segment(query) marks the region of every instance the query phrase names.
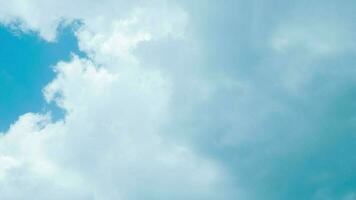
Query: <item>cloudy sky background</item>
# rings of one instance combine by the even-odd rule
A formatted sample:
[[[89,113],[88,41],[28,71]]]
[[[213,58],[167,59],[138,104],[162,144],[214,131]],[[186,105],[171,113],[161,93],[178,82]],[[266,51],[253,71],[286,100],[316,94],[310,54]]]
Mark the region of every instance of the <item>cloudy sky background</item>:
[[[125,1],[117,0],[96,1],[92,0],[63,1],[41,0],[0,0],[0,118],[0,200],[34,199],[39,200],[159,200],[163,199],[212,200],[298,200],[302,199],[321,200],[356,200],[356,60],[356,2],[352,0],[301,0],[297,1],[265,0],[188,1],[182,0]]]

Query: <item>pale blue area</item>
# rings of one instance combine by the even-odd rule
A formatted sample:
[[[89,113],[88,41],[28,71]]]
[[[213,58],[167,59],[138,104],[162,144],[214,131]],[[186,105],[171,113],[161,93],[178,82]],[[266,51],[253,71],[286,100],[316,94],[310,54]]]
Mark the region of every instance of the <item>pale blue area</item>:
[[[150,60],[152,66],[163,63],[169,70],[174,69],[174,76],[181,76],[182,81],[178,88],[183,88],[174,99],[176,104],[173,123],[165,130],[178,140],[185,141],[193,144],[197,151],[219,162],[226,167],[235,184],[237,196],[242,195],[242,200],[352,200],[356,199],[356,41],[356,1],[312,0],[289,1],[277,0],[234,0],[222,1],[208,0],[206,1],[186,1],[184,9],[188,10],[190,19],[189,34],[195,36],[197,43],[203,47],[201,61],[191,65],[189,57],[177,58],[174,51],[171,55],[168,50],[160,50],[161,46],[147,45],[140,55]],[[310,41],[301,39],[291,47],[282,52],[274,50],[270,40],[282,26],[286,32],[291,26],[304,32],[306,37],[317,41],[325,35],[331,39],[321,39],[323,43],[332,44],[332,52],[318,55],[313,54],[314,48],[306,49]],[[189,91],[194,89],[194,82],[183,81],[194,72],[211,81],[219,89],[211,99],[202,99]],[[296,75],[301,77],[297,88],[287,87],[289,83],[292,84]],[[237,85],[220,85],[223,80],[218,81],[222,76],[229,83],[236,81]],[[196,99],[194,107],[186,103],[191,99]],[[165,45],[167,49],[178,49],[173,45]],[[347,35],[332,35],[339,31]],[[163,58],[153,53],[167,54]],[[315,26],[323,31],[316,33]],[[344,50],[336,50],[340,45]],[[294,31],[287,33],[288,38]],[[345,40],[342,44],[336,42]]]
[[[47,105],[44,99],[41,91],[45,85],[49,83],[54,78],[55,74],[52,68],[59,60],[69,60],[71,52],[81,54],[78,49],[77,41],[73,33],[72,27],[65,27],[59,28],[58,41],[49,43],[41,39],[34,33],[20,33],[17,31],[12,31],[5,27],[0,27],[0,132],[5,130],[21,115],[28,112],[46,112],[51,111],[55,118],[59,118],[63,114],[60,109],[53,105]]]
[[[304,55],[303,49],[287,52],[283,54],[273,53],[268,41],[279,27],[296,21],[302,29],[312,22],[314,26],[322,25],[326,33],[332,34],[335,23],[353,34],[348,40],[349,45],[356,39],[356,1],[304,1],[279,1],[247,0],[245,1],[211,1],[202,5],[197,3],[196,9],[190,13],[197,13],[197,30],[201,35],[207,50],[206,65],[214,68],[214,72],[248,84],[254,91],[241,93],[238,88],[221,90],[214,100],[200,106],[196,118],[205,119],[199,122],[202,128],[200,138],[206,139],[198,148],[224,163],[235,175],[237,187],[243,187],[246,191],[246,199],[271,200],[305,200],[309,199],[338,200],[349,198],[356,199],[356,196],[350,197],[351,193],[356,192],[356,57],[355,50],[349,49],[343,52],[319,57],[315,59],[309,57],[308,52]],[[279,81],[284,78],[291,81],[293,74],[286,74],[283,70],[289,67],[298,68],[306,67],[303,77],[309,77],[297,92],[291,92],[289,88],[284,88]],[[232,145],[221,145],[218,141],[227,135]],[[243,140],[238,135],[245,134],[248,139]],[[298,45],[303,45],[301,40]],[[206,10],[200,8],[206,6]]]

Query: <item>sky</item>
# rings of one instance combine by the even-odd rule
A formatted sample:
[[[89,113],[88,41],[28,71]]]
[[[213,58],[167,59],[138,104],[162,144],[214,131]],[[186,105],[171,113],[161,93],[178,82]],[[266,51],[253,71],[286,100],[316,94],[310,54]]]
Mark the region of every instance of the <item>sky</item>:
[[[271,0],[210,0],[200,1],[176,0],[132,1],[110,0],[99,1],[85,0],[70,1],[34,0],[0,1],[0,200],[34,199],[39,200],[177,200],[301,200],[356,200],[356,63],[355,59],[356,51],[356,3],[352,0],[305,0],[293,1]]]
[[[53,43],[49,43],[38,37],[36,33],[22,34],[18,31],[3,26],[0,30],[1,43],[0,50],[1,87],[0,110],[1,115],[0,120],[0,131],[4,131],[21,115],[28,112],[46,112],[51,111],[54,117],[61,116],[61,112],[53,105],[47,104],[43,98],[41,90],[47,84],[56,76],[52,68],[59,60],[69,60],[71,53],[82,53],[78,50],[77,41],[69,26],[59,30],[57,42]]]

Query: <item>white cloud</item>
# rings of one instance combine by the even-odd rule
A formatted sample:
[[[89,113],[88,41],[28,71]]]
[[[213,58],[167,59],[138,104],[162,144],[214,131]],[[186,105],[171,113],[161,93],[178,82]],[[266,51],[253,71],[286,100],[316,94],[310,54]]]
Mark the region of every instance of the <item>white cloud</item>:
[[[351,41],[354,27],[332,14],[333,22],[318,19],[312,16],[322,16],[321,12],[303,13],[310,1],[287,2],[280,5],[288,13],[296,12],[293,20],[283,12],[275,12],[276,1],[269,1],[261,6],[261,1],[227,1],[223,3],[186,1],[184,9],[171,1],[100,1],[80,0],[75,2],[38,0],[14,0],[0,7],[0,21],[11,26],[16,19],[21,21],[19,29],[37,31],[41,37],[49,41],[55,40],[57,24],[64,19],[66,24],[79,19],[83,24],[75,33],[79,41],[80,49],[88,55],[87,59],[73,55],[71,61],[58,63],[55,68],[57,76],[43,91],[47,101],[56,103],[66,111],[65,119],[54,123],[49,115],[33,114],[24,114],[0,140],[0,192],[6,200],[21,199],[33,195],[35,199],[48,199],[49,194],[52,198],[65,199],[237,199],[237,195],[242,199],[309,199],[323,186],[319,183],[310,183],[308,178],[318,175],[320,166],[328,164],[340,154],[330,155],[330,160],[316,154],[343,143],[333,137],[335,131],[346,141],[349,137],[343,133],[349,127],[341,121],[354,114],[338,110],[353,110],[340,104],[351,105],[351,100],[346,98],[353,88],[344,86],[354,82],[349,63],[340,62],[339,56],[345,53],[345,58],[353,53],[354,45]],[[310,169],[305,169],[305,160],[309,160]],[[340,172],[345,167],[335,166]],[[304,195],[291,197],[290,193]],[[350,154],[342,154],[351,159]],[[310,192],[305,194],[305,187]]]
[[[0,188],[1,196],[8,200],[22,199],[28,195],[36,199],[98,199],[218,199],[231,195],[232,191],[224,189],[228,183],[223,167],[216,162],[196,152],[186,144],[182,144],[164,136],[162,128],[166,122],[171,100],[171,80],[167,77],[160,70],[145,68],[132,52],[141,44],[162,39],[183,40],[187,16],[185,12],[174,5],[162,4],[157,8],[139,3],[137,8],[129,8],[130,12],[119,13],[124,8],[112,9],[127,4],[116,1],[104,2],[76,2],[68,7],[65,2],[55,1],[51,2],[45,1],[13,1],[7,8],[0,10],[2,22],[11,24],[15,16],[23,23],[20,28],[38,31],[41,36],[47,40],[54,40],[55,30],[62,18],[71,20],[80,19],[85,23],[77,32],[80,48],[88,54],[90,60],[74,55],[69,63],[59,62],[55,68],[57,76],[43,91],[47,102],[53,101],[66,111],[65,119],[54,123],[48,115],[34,114],[30,113],[22,116],[0,140],[1,157],[0,162]]]
[[[68,112],[63,121],[52,122],[49,117],[37,114],[27,114],[21,117],[0,140],[1,156],[1,170],[0,189],[7,199],[22,199],[18,195],[26,190],[18,188],[14,192],[12,181],[26,184],[28,188],[34,188],[44,185],[54,191],[52,195],[58,195],[56,191],[65,191],[67,199],[85,199],[89,197],[96,199],[118,199],[167,198],[171,196],[178,199],[194,199],[202,197],[206,199],[214,199],[223,194],[223,184],[225,177],[223,170],[218,164],[193,152],[189,147],[161,137],[160,127],[165,123],[166,113],[170,95],[169,88],[165,80],[161,78],[159,73],[142,70],[135,73],[131,71],[121,73],[119,77],[102,68],[97,68],[92,62],[75,57],[68,63],[59,63],[56,68],[58,76],[45,90],[47,101],[55,101]],[[46,199],[41,196],[36,199]],[[29,193],[36,192],[30,189]]]
[[[39,32],[39,35],[45,39],[51,41],[55,39],[56,35],[56,29],[61,21],[68,22],[75,20],[82,20],[92,31],[104,33],[109,32],[114,24],[118,24],[120,20],[127,18],[131,15],[130,22],[134,21],[142,14],[149,13],[140,20],[145,20],[146,25],[151,25],[145,28],[157,29],[155,33],[164,34],[175,32],[175,34],[181,34],[181,32],[176,32],[175,26],[179,23],[180,19],[175,17],[175,13],[180,12],[178,7],[166,0],[156,0],[148,2],[137,0],[130,1],[116,0],[92,1],[94,0],[62,1],[31,0],[16,0],[12,1],[2,1],[0,8],[0,22],[11,25],[16,21],[20,23],[20,28],[24,31],[34,31]],[[157,23],[158,18],[162,23]],[[168,19],[170,23],[166,23]]]

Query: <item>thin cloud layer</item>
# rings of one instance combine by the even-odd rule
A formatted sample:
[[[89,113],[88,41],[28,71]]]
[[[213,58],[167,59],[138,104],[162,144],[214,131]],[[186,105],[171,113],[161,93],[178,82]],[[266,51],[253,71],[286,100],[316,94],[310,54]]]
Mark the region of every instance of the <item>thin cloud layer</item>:
[[[0,8],[0,22],[23,31],[35,31],[45,40],[54,41],[58,25],[80,20],[82,24],[75,32],[81,50],[86,53],[85,59],[73,54],[71,61],[58,63],[55,68],[57,76],[43,91],[46,101],[55,103],[67,112],[63,120],[53,121],[50,114],[24,113],[0,139],[0,193],[6,200],[21,199],[31,196],[35,199],[173,199],[313,199],[317,200],[336,199],[347,200],[355,198],[356,184],[353,170],[356,166],[355,153],[355,65],[353,59],[355,52],[353,13],[356,4],[350,1],[312,1],[285,2],[275,1],[207,1],[203,4],[193,1],[170,2],[157,0],[149,3],[141,1],[117,2],[78,1],[74,3],[39,1],[13,1]]]

